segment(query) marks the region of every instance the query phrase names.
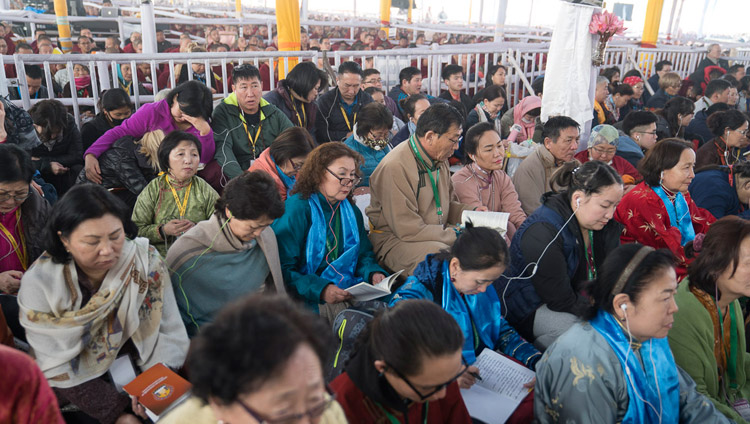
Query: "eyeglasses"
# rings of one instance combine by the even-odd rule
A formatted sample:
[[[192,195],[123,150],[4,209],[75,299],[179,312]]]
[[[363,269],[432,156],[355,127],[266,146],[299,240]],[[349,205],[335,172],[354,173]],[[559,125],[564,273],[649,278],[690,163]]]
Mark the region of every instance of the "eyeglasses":
[[[616,153],[616,149],[608,149],[597,146],[593,147],[592,146],[592,150],[597,153],[601,155],[613,155]]]
[[[326,391],[329,395],[329,397],[311,408],[299,414],[291,414],[282,417],[271,419],[265,417],[247,405],[238,398],[236,401],[245,411],[261,424],[293,424],[297,423],[302,419],[306,417],[312,420],[314,420],[322,416],[335,400],[336,396],[335,394],[331,392],[330,388],[326,384]]]
[[[356,176],[352,178],[344,177],[340,177],[334,173],[334,172],[327,168],[325,169],[340,182],[340,185],[345,187],[349,185],[349,184],[353,184],[355,186],[361,181],[361,177],[360,176]]]
[[[373,84],[382,83],[382,79],[380,78],[376,79],[371,79],[363,82],[366,84]]]
[[[658,133],[655,131],[651,132],[641,131],[635,131],[635,132],[643,134],[649,134],[647,135],[657,136]]]
[[[289,161],[295,171],[298,171],[303,167],[304,163],[304,162],[299,163],[295,163],[292,159],[289,159]]]
[[[465,373],[466,373],[469,367],[464,358],[462,356],[462,363],[463,367],[461,371],[455,376],[446,382],[438,385],[434,387],[432,391],[427,394],[423,394],[409,381],[407,377],[391,365],[386,366],[391,370],[400,378],[419,396],[421,401],[425,400],[444,389],[452,383],[458,379]]]
[[[736,132],[737,132],[742,135],[746,135],[748,133],[748,129],[744,129],[746,130],[732,130]]]
[[[12,199],[16,202],[22,202],[26,200],[31,194],[29,190],[28,192],[22,195],[12,195],[6,192],[7,193],[0,193],[0,203],[4,203]]]

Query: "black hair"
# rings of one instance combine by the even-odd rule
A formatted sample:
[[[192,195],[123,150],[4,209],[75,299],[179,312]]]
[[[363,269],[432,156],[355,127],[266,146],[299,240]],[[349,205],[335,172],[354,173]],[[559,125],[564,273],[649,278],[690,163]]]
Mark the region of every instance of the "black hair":
[[[622,76],[622,78],[623,80],[629,77],[634,76],[640,78],[641,78],[641,73],[636,69],[631,69]]]
[[[593,304],[585,313],[583,318],[587,320],[593,319],[600,309],[611,314],[614,313],[613,300],[616,295],[622,293],[628,295],[632,303],[638,303],[640,296],[647,288],[649,284],[663,272],[675,265],[674,255],[667,249],[660,249],[649,252],[633,270],[627,279],[621,291],[613,294],[612,291],[628,265],[637,252],[645,246],[637,243],[622,244],[608,254],[598,273],[597,279],[588,288]]]
[[[573,127],[580,130],[580,125],[573,119],[569,117],[565,116],[555,116],[548,119],[543,128],[543,138],[550,138],[553,142],[557,142],[557,138],[559,137],[562,130]]]
[[[176,99],[179,104],[180,110],[187,115],[193,117],[201,117],[209,123],[213,110],[213,102],[211,90],[204,84],[196,80],[190,80],[182,83],[170,91],[166,98],[168,105],[171,107]],[[234,73],[233,78],[238,74]]]
[[[633,89],[630,85],[626,84],[619,84],[613,88],[612,93],[613,96],[617,94],[621,96],[631,96],[635,93]]]
[[[475,155],[477,151],[479,140],[486,132],[491,131],[497,132],[493,124],[486,122],[479,122],[468,129],[463,140],[463,147],[465,152],[464,163],[468,164],[473,162],[469,155]]]
[[[114,88],[103,91],[100,98],[100,108],[106,111],[113,111],[124,107],[133,108],[133,104],[127,92],[120,88]]]
[[[616,184],[623,185],[623,179],[616,170],[609,165],[603,162],[594,160],[588,161],[583,164],[575,160],[573,160],[562,165],[551,177],[550,186],[558,188],[562,188],[565,197],[570,200],[574,192],[579,191],[583,192],[585,196],[600,193],[605,188]]]
[[[736,130],[738,129],[748,122],[748,116],[736,109],[730,109],[728,110],[714,113],[709,116],[706,122],[707,127],[711,130],[712,134],[718,137],[723,135],[727,127],[732,130]]]
[[[732,88],[736,88],[739,89],[740,85],[738,80],[733,76],[728,74],[725,74],[720,78],[730,82]]]
[[[707,117],[709,117],[715,113],[730,110],[731,108],[728,104],[721,102],[717,102],[712,105],[706,109],[705,113]]]
[[[363,90],[366,92],[366,93],[371,95],[371,96],[376,93],[379,93],[384,94],[383,90],[378,88],[374,86],[370,86]]]
[[[684,140],[675,138],[663,139],[657,143],[650,149],[646,153],[639,163],[638,170],[643,177],[646,184],[657,187],[660,183],[662,171],[670,169],[677,165],[684,150],[692,149],[692,145]]]
[[[169,171],[169,156],[172,150],[176,148],[182,141],[188,141],[194,143],[198,151],[198,154],[200,158],[202,147],[198,138],[194,135],[183,131],[175,130],[166,135],[160,144],[157,153],[158,163],[162,171],[166,173]]]
[[[83,221],[100,218],[110,213],[121,221],[126,237],[131,238],[137,237],[138,229],[131,219],[130,209],[118,198],[102,186],[95,184],[81,184],[74,186],[61,197],[55,204],[46,227],[44,247],[54,262],[60,264],[68,262],[72,257],[61,242],[61,237],[68,237]]]
[[[450,249],[446,249],[437,254],[435,258],[439,260],[449,260],[453,258],[458,259],[461,269],[467,271],[478,271],[485,270],[498,265],[505,267],[508,265],[509,256],[508,247],[502,235],[494,229],[480,226],[476,227],[469,221],[465,228],[457,238]]]
[[[27,43],[23,42],[16,44],[15,49],[18,50],[22,49],[33,50],[31,46]]]
[[[30,184],[35,173],[35,169],[32,163],[30,155],[25,151],[16,145],[4,143],[0,145],[0,183],[8,183],[21,181]]]
[[[421,71],[418,68],[411,66],[402,69],[399,73],[399,86],[403,85],[403,80],[410,81],[415,75],[421,75]]]
[[[362,76],[363,72],[361,67],[358,63],[351,61],[342,62],[338,69],[338,75],[340,76],[346,73],[356,74],[357,75]]]
[[[324,70],[318,69],[314,63],[310,62],[300,62],[286,75],[286,83],[289,88],[302,98],[306,98],[309,92],[313,90],[319,83],[319,88],[318,92],[324,92],[328,84],[328,78]]]
[[[463,117],[460,112],[450,105],[443,103],[438,103],[428,107],[418,120],[415,135],[422,138],[428,131],[432,131],[439,135],[445,134],[454,124],[460,128],[463,124]]]
[[[506,71],[507,74],[507,69],[504,65],[498,64],[489,67],[487,73],[487,81],[486,86],[488,87],[495,84],[492,81],[492,77],[501,69]]]
[[[496,85],[491,85],[482,91],[482,100],[486,99],[492,101],[500,97],[506,98],[505,90],[502,86]]]
[[[747,92],[750,91],[750,75],[747,75],[742,77],[739,81],[740,86],[738,90],[743,91]]]
[[[243,63],[242,65],[234,66],[232,74],[232,83],[237,84],[239,80],[246,80],[257,79],[258,81],[262,81],[260,72],[257,67],[249,63]]]
[[[52,99],[48,99],[37,102],[28,112],[34,124],[43,128],[40,138],[47,140],[55,133],[67,130],[67,125],[68,113],[64,106],[60,101]]]
[[[321,318],[285,297],[278,295],[259,294],[242,299],[227,306],[193,339],[186,365],[190,373],[193,394],[206,403],[211,400],[223,405],[229,405],[238,400],[240,396],[253,393],[284,372],[291,358],[302,345],[308,346],[314,351],[322,367],[327,361],[334,341],[330,329]]]
[[[379,75],[381,74],[379,70],[374,68],[370,68],[363,71],[363,79],[364,79],[372,75]]]
[[[315,142],[310,133],[305,128],[294,126],[286,129],[278,135],[269,148],[269,151],[274,161],[279,165],[296,157],[307,156],[316,146]]]
[[[44,74],[42,70],[39,66],[35,65],[24,65],[24,68],[26,76],[33,80],[40,80],[43,78]]]
[[[225,209],[229,209],[233,218],[244,220],[256,220],[263,217],[269,218],[274,220],[281,217],[284,213],[285,207],[275,182],[265,171],[246,172],[235,178],[231,179],[224,189],[220,198],[216,201],[215,210],[222,218],[227,219]]]
[[[448,80],[453,75],[457,74],[461,74],[463,78],[463,69],[461,66],[453,64],[448,64],[443,68],[441,76],[443,80]]]
[[[371,102],[364,106],[359,110],[357,124],[357,135],[361,137],[366,137],[370,131],[380,128],[387,128],[389,131],[393,125],[393,114],[383,105],[376,102]]]
[[[614,66],[610,68],[603,69],[600,74],[608,79],[610,83],[613,83],[612,78],[613,80],[614,75],[618,74],[622,74],[619,68],[620,67]]]
[[[420,100],[428,100],[427,96],[423,94],[414,94],[399,101],[400,106],[404,112],[404,118],[408,119],[409,117],[413,117],[415,113],[415,107],[416,103]]]
[[[454,318],[439,305],[430,300],[406,300],[397,303],[394,307],[380,311],[361,334],[361,340],[365,341],[374,359],[381,360],[407,377],[419,374],[422,370],[422,364],[425,359],[455,354],[461,350],[463,343],[463,333]]]
[[[622,125],[622,129],[625,134],[629,136],[632,130],[635,128],[647,125],[658,122],[658,118],[653,112],[645,111],[633,111],[626,115]]]
[[[655,64],[655,71],[658,72],[662,71],[665,65],[673,66],[673,64],[671,61],[667,60],[663,60],[658,62]]]
[[[668,100],[663,109],[659,113],[667,121],[670,132],[666,137],[682,137],[686,128],[680,125],[679,115],[686,116],[694,113],[694,103],[688,98],[680,96],[676,96]]]
[[[726,90],[731,88],[731,84],[729,81],[721,79],[714,79],[709,82],[706,86],[705,92],[704,94],[706,98],[709,98],[715,94],[720,93]]]
[[[536,96],[538,96],[543,93],[544,80],[544,76],[543,76],[536,78],[531,85],[532,89],[533,89]]]

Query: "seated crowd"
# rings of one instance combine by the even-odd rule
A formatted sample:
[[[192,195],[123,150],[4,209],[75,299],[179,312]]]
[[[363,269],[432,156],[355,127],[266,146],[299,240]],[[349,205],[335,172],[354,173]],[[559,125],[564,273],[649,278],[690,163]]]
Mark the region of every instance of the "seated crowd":
[[[706,94],[695,101],[679,95],[668,64],[660,62],[653,77],[610,69],[597,82],[591,132],[566,115],[540,121],[543,82],[534,81],[535,92],[509,105],[503,65],[493,66],[485,88],[469,96],[463,89],[467,72],[458,65],[446,65],[442,74],[447,89],[439,98],[420,94],[421,73],[411,66],[400,71],[400,84],[385,94],[379,72],[351,61],[340,64],[335,82],[310,61],[297,64],[275,90],[264,93],[262,71],[249,63],[232,68],[230,90],[214,108],[212,84],[203,68],[159,99],[133,110],[132,68],[118,66],[119,86],[102,94],[100,112],[79,130],[73,117],[57,99],[40,100],[28,112],[3,99],[0,113],[0,342],[29,352],[35,360],[0,345],[0,372],[19,376],[0,379],[0,392],[18,396],[0,400],[0,418],[27,417],[15,422],[63,422],[62,407],[68,422],[136,423],[148,420],[144,407],[115,386],[110,371],[118,357],[128,355],[139,372],[161,362],[192,381],[192,396],[160,420],[169,423],[265,422],[364,423],[473,423],[460,391],[479,383],[484,370],[477,358],[486,347],[535,372],[537,378],[522,383],[529,392],[507,422],[619,422],[750,423],[749,342],[745,337],[750,291],[750,167],[747,111],[726,100],[735,83],[725,76],[688,83]],[[349,289],[361,283],[376,285],[401,271],[389,294],[363,303]],[[508,215],[502,232],[464,219],[464,212]],[[87,90],[85,69],[75,76],[76,90]],[[531,150],[523,161],[509,154],[522,144]],[[723,69],[720,57],[701,65]],[[661,87],[647,97],[644,84]],[[350,312],[359,320],[345,325]]]

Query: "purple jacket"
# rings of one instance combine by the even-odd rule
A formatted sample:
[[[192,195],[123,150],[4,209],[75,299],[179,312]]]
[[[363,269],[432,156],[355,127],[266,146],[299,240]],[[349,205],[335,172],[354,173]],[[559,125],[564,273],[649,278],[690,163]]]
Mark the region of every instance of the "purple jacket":
[[[122,124],[107,131],[87,149],[84,155],[91,154],[98,157],[107,150],[119,139],[125,136],[130,136],[135,139],[139,139],[148,132],[160,129],[166,134],[178,129],[173,121],[169,106],[166,99],[154,103],[144,104],[129,118],[125,120]],[[215,146],[213,130],[202,137],[196,128],[192,127],[185,131],[197,136],[201,143],[201,163],[208,163],[214,158]]]

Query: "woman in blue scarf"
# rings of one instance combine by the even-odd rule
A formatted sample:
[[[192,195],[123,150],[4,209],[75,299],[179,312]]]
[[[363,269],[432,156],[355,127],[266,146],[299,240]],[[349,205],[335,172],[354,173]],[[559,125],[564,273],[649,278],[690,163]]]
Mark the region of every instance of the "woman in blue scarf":
[[[503,317],[501,302],[492,284],[504,271],[508,263],[508,249],[504,239],[496,230],[485,227],[474,227],[469,222],[451,248],[436,254],[427,255],[426,259],[416,267],[414,273],[396,293],[391,301],[391,306],[406,299],[427,299],[439,304],[458,322],[464,335],[463,357],[467,364],[472,365],[484,348],[492,349],[512,358],[533,370],[541,354],[532,344],[525,341]],[[511,422],[528,422],[533,418],[532,407],[533,398],[529,397],[525,408],[521,405],[513,415]],[[461,388],[467,388],[474,384],[476,375],[481,375],[481,369],[472,366],[459,380]]]
[[[381,282],[386,273],[377,263],[364,226],[362,214],[351,201],[352,191],[359,181],[359,165],[363,160],[360,155],[341,143],[326,143],[312,150],[299,173],[294,188],[285,203],[286,212],[271,226],[277,235],[281,265],[284,280],[291,294],[304,300],[308,307],[317,311],[320,304],[339,304],[351,299],[351,294],[344,290],[363,281],[375,284]],[[326,308],[325,315],[332,314],[331,308]]]
[[[315,142],[309,132],[301,127],[290,127],[283,131],[273,142],[251,165],[248,171],[254,171],[259,170],[268,173],[274,180],[282,200],[285,201],[292,190],[296,181],[296,177],[306,160],[307,156],[315,146]]]
[[[674,299],[677,289],[674,256],[664,248],[658,250],[638,244],[626,244],[611,252],[605,261],[595,283],[590,286],[593,305],[584,317],[585,321],[577,323],[551,345],[537,365],[537,380],[535,388],[535,414],[540,423],[566,422],[607,424],[612,423],[730,423],[707,398],[697,392],[695,382],[676,365],[666,338],[674,320],[673,315],[678,309]]]
[[[117,83],[119,87],[130,95],[134,95],[134,91],[133,76],[131,64],[126,63],[116,65],[117,73]],[[153,92],[147,88],[139,80],[138,85],[138,95],[149,95]]]

